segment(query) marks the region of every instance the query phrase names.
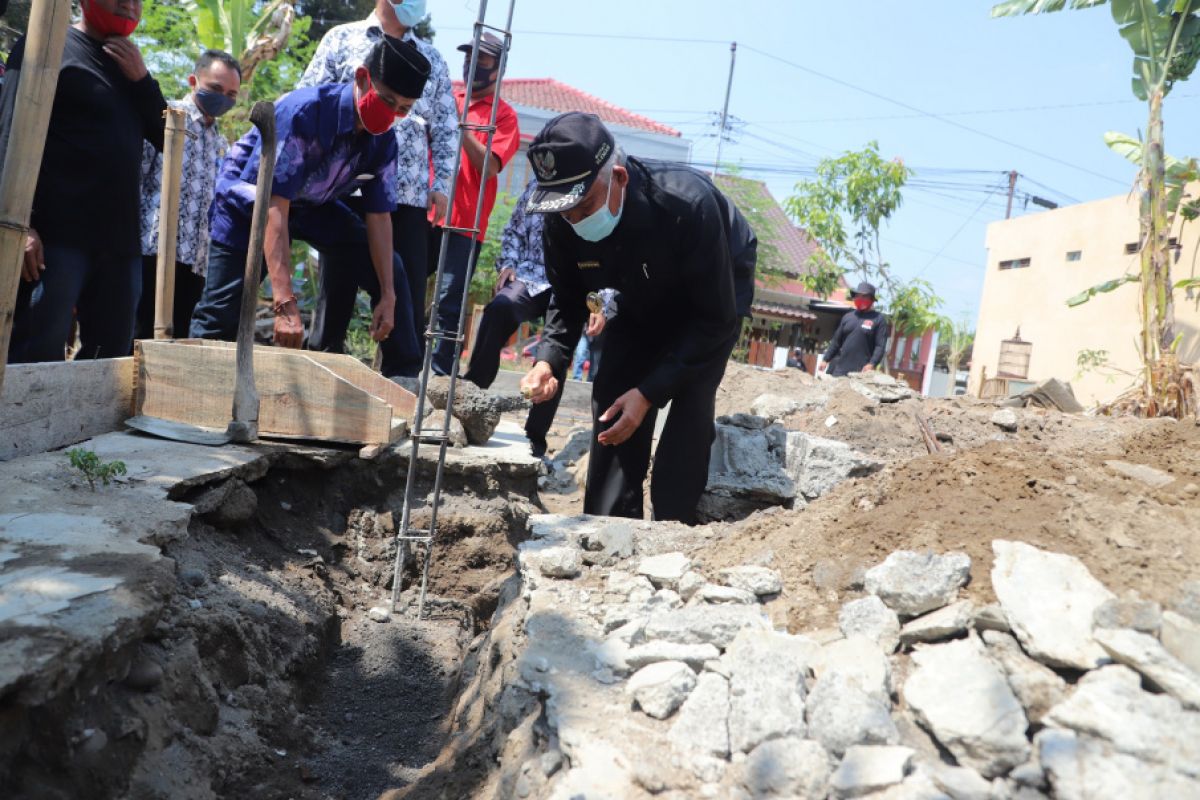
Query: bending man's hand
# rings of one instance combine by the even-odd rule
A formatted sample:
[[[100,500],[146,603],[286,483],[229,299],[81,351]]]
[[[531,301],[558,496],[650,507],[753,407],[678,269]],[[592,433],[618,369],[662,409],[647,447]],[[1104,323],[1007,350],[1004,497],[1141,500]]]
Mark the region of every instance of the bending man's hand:
[[[550,401],[558,391],[558,381],[554,376],[549,364],[543,361],[539,361],[534,366],[522,379],[520,385],[522,394],[536,404]]]
[[[372,321],[369,331],[371,338],[376,342],[383,342],[394,328],[395,305],[396,299],[394,294],[383,296],[373,310]]]
[[[277,309],[274,322],[274,333],[273,342],[275,346],[297,349],[301,347],[304,332],[302,319],[296,302],[293,298],[284,303]]]
[[[599,418],[599,422],[608,422],[619,416],[615,424],[598,435],[598,442],[603,445],[618,445],[628,440],[640,426],[651,406],[650,402],[638,389],[634,388],[620,396]]]
[[[439,192],[434,192],[430,191],[428,199],[428,209],[433,215],[431,222],[435,225],[440,225],[444,224],[448,203],[447,195]]]
[[[38,280],[45,267],[43,246],[39,236],[35,230],[30,228],[28,233],[23,257],[21,275],[26,282],[34,282]]]

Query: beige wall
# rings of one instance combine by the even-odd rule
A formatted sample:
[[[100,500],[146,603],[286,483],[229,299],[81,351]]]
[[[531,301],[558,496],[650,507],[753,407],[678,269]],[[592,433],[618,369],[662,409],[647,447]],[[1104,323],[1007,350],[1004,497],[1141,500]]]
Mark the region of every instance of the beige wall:
[[[1034,381],[1054,377],[1070,381],[1079,400],[1086,405],[1110,401],[1131,385],[1133,379],[1115,372],[1119,369],[1134,372],[1139,367],[1137,340],[1139,328],[1138,284],[1129,284],[1070,309],[1064,300],[1094,285],[1138,270],[1138,256],[1125,254],[1125,246],[1138,240],[1137,198],[1125,195],[990,224],[987,233],[988,258],[969,385],[970,393],[978,394],[983,368],[991,378],[996,375],[1001,342],[1012,337],[1019,326],[1022,340],[1032,343],[1029,378]],[[1179,354],[1186,361],[1200,360],[1200,315],[1196,301],[1176,292],[1177,332],[1184,334]],[[1180,254],[1171,271],[1174,280],[1189,276],[1193,270],[1200,225],[1193,223],[1185,229]],[[1107,350],[1112,369],[1081,374],[1076,361],[1082,350]],[[1000,261],[1031,258],[1029,268],[999,270]],[[1082,254],[1080,261],[1067,262],[1067,252],[1079,250]]]

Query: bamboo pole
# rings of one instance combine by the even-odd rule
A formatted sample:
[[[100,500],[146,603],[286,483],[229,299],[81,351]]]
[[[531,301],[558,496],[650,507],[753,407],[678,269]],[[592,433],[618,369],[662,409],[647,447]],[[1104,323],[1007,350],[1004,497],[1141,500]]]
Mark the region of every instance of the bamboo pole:
[[[0,389],[2,387],[32,204],[39,174],[47,131],[71,14],[71,0],[33,0],[11,127],[0,184]]]
[[[169,108],[164,111],[165,125],[165,139],[161,185],[156,281],[154,339],[167,339],[178,334],[173,329],[173,305],[182,165],[186,136],[186,113],[183,109]]]

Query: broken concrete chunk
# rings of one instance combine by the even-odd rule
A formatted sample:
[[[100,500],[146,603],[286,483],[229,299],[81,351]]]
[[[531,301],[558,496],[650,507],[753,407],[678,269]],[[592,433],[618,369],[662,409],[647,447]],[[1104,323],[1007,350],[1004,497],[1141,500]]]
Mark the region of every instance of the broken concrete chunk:
[[[1135,592],[1130,592],[1120,598],[1114,598],[1104,602],[1095,611],[1093,617],[1094,628],[1126,628],[1157,636],[1162,622],[1162,610],[1158,603],[1140,599]]]
[[[789,736],[803,737],[805,733],[804,709],[805,679],[809,662],[817,650],[816,645],[806,638],[768,630],[741,630],[729,646],[724,660],[730,671],[730,695],[731,707],[729,721],[730,746],[733,752],[747,752],[763,741]]]
[[[975,629],[980,631],[991,630],[1006,633],[1012,632],[1010,626],[1002,608],[997,604],[989,604],[978,609],[975,613],[972,624]]]
[[[1043,551],[1024,543],[995,540],[992,544],[995,557],[991,575],[993,587],[1009,622],[1025,650],[1033,657],[1051,666],[1089,669],[1107,661],[1108,656],[1092,636],[1093,620],[1096,609],[1115,596],[1097,580],[1078,559],[1067,555]]]
[[[766,427],[764,418],[755,416],[735,415],[717,419],[710,457],[706,490],[697,511],[700,522],[739,520],[756,511],[773,506],[790,505],[795,495],[794,483],[785,470],[785,433],[777,426]]]
[[[1048,728],[1039,732],[1034,739],[1040,760],[1054,789],[1054,796],[1066,800],[1091,800],[1095,798],[1120,798],[1124,800],[1155,800],[1190,797],[1196,795],[1196,781],[1160,765],[1145,762],[1123,753],[1114,753],[1106,742],[1069,730]]]
[[[551,546],[553,547],[527,548],[522,554],[522,560],[534,567],[545,577],[570,579],[579,575],[582,568],[581,554],[577,549],[567,546]]]
[[[828,754],[815,742],[794,737],[787,737],[762,743],[753,750],[742,764],[739,782],[753,800],[765,800],[769,798],[813,798],[822,796],[831,770]]]
[[[1200,579],[1186,582],[1180,586],[1170,605],[1171,610],[1187,618],[1195,623],[1200,624]]]
[[[369,609],[368,614],[370,620],[381,623],[386,622],[391,618],[390,610],[384,606],[376,606]]]
[[[908,551],[897,551],[888,556],[883,563],[867,571],[865,583],[866,592],[879,596],[881,600],[903,617],[912,617],[940,608],[954,601],[959,588],[966,584],[970,573],[970,558],[964,553],[954,552],[941,555]]]
[[[846,603],[840,610],[838,619],[839,629],[847,637],[857,634],[865,636],[877,642],[886,653],[893,653],[899,644],[900,624],[896,613],[886,606],[877,596],[871,595]]]
[[[665,661],[676,661],[686,663],[698,672],[707,661],[719,658],[720,654],[716,647],[710,644],[677,644],[668,642],[654,641],[632,647],[625,655],[625,660],[629,667],[636,670],[653,663]]]
[[[966,639],[919,648],[911,655],[916,668],[906,681],[903,690],[905,700],[923,722],[962,765],[976,769],[987,778],[1002,775],[1012,767],[1027,760],[1030,748],[1024,736],[1029,721],[1001,671],[989,657],[978,638],[973,636]]]
[[[723,677],[713,672],[704,672],[698,678],[696,684],[677,715],[667,736],[676,750],[691,753],[704,753],[724,758],[730,754],[728,720],[730,711],[729,682]]]
[[[676,661],[666,661],[651,664],[640,669],[630,677],[627,687],[627,691],[645,713],[657,719],[663,719],[669,716],[682,705],[696,684],[697,680],[695,672],[685,663]]]
[[[861,688],[856,680],[844,674],[830,673],[818,680],[805,701],[808,735],[819,742],[834,755],[840,756],[851,746],[863,744],[899,744],[899,734],[890,714],[890,704],[876,693],[869,693]]]
[[[864,636],[854,635],[822,646],[813,659],[812,666],[819,681],[830,675],[839,674],[851,679],[866,693],[887,703],[890,697],[891,667],[889,659],[884,655],[876,642]]]
[[[1172,611],[1165,611],[1162,618],[1161,641],[1167,651],[1196,674],[1200,676],[1200,625]]]
[[[233,477],[202,493],[193,503],[194,510],[197,515],[204,516],[215,525],[231,525],[245,522],[253,518],[257,511],[257,494],[240,478]]]
[[[952,766],[938,761],[920,763],[919,770],[930,778],[934,784],[954,800],[994,800],[991,783],[974,770],[964,767]]]
[[[516,398],[505,398],[486,391],[467,381],[459,380],[455,384],[455,396],[452,414],[461,424],[468,442],[474,445],[486,445],[499,423],[503,411],[521,407],[525,404]],[[427,397],[433,408],[442,411],[446,410],[449,388],[449,378],[445,376],[431,376],[427,386]]]
[[[1151,488],[1162,488],[1174,482],[1174,477],[1163,471],[1146,465],[1136,464],[1118,460],[1108,460],[1104,462],[1106,467],[1115,472]]]
[[[691,570],[684,574],[680,579],[676,590],[684,601],[689,601],[698,589],[707,584],[707,581],[703,575],[697,571]]]
[[[648,578],[656,588],[669,588],[673,589],[678,586],[680,580],[689,570],[691,566],[691,560],[681,552],[672,552],[658,555],[644,557],[638,565],[636,572]]]
[[[773,421],[783,418],[800,408],[800,404],[794,399],[774,394],[767,393],[758,396],[751,402],[751,412],[755,415]]]
[[[1066,682],[1054,671],[1028,657],[1014,638],[1010,635],[995,631],[984,631],[982,636],[989,654],[1003,669],[1010,687],[1020,702],[1031,722],[1039,723],[1048,711],[1062,700],[1067,691]]]
[[[898,746],[856,746],[849,749],[838,768],[830,779],[830,785],[839,798],[857,797],[881,790],[903,781],[910,768],[914,752],[909,748]]]
[[[1114,660],[1139,672],[1151,683],[1177,699],[1185,708],[1200,709],[1200,677],[1173,657],[1153,636],[1128,629],[1096,629],[1095,638]]]
[[[745,590],[761,597],[779,594],[783,588],[782,577],[778,571],[765,567],[760,566],[745,565],[719,570],[718,575],[718,581],[728,586]]]
[[[590,552],[599,552],[613,559],[620,559],[632,557],[634,550],[634,543],[633,530],[629,525],[621,523],[612,523],[601,526],[597,531],[588,533],[581,537],[581,544],[584,549]]]
[[[797,495],[812,500],[827,493],[846,479],[870,475],[882,468],[883,463],[864,454],[853,450],[844,442],[812,436],[802,432],[788,432],[786,443],[786,471],[793,481]]]
[[[1003,408],[994,412],[991,418],[991,423],[1006,432],[1015,432],[1018,430],[1019,422],[1018,416],[1014,410],[1010,408]]]
[[[696,602],[704,604],[730,604],[753,605],[757,603],[757,598],[753,593],[737,588],[712,584],[705,584],[693,596]]]
[[[608,575],[606,581],[606,591],[621,598],[626,599],[632,603],[642,603],[650,599],[655,590],[653,586],[647,578],[618,570],[612,570]]]
[[[688,607],[671,611],[658,612],[651,615],[641,633],[644,641],[661,640],[685,644],[713,644],[723,650],[743,628],[770,630],[770,623],[757,606],[724,605],[720,606]]]
[[[974,617],[974,606],[970,601],[962,600],[938,610],[914,619],[906,623],[901,630],[899,636],[900,643],[906,646],[911,646],[917,643],[929,643],[957,637],[966,633]]]

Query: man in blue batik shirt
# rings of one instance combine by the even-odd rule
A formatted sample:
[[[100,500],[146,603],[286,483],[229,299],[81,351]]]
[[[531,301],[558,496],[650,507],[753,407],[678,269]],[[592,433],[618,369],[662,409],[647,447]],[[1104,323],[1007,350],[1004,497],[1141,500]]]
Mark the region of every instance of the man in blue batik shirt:
[[[264,239],[264,258],[274,300],[274,344],[298,348],[303,340],[303,326],[291,283],[290,239],[304,240],[325,256],[324,270],[348,271],[372,298],[371,338],[380,343],[384,376],[416,376],[422,359],[410,314],[411,305],[404,268],[392,248],[391,212],[396,208],[397,140],[389,133],[397,116],[404,116],[422,92],[430,70],[429,61],[411,44],[386,35],[372,48],[351,83],[304,88],[285,95],[275,104],[277,159]],[[236,334],[261,145],[257,129],[252,131],[232,147],[220,171],[210,217],[211,240],[205,290],[192,318],[191,336],[232,340]],[[308,344],[314,349],[340,351],[351,316],[347,313],[336,318],[328,314],[311,333]],[[361,218],[341,201],[356,190],[361,190],[363,214]]]

